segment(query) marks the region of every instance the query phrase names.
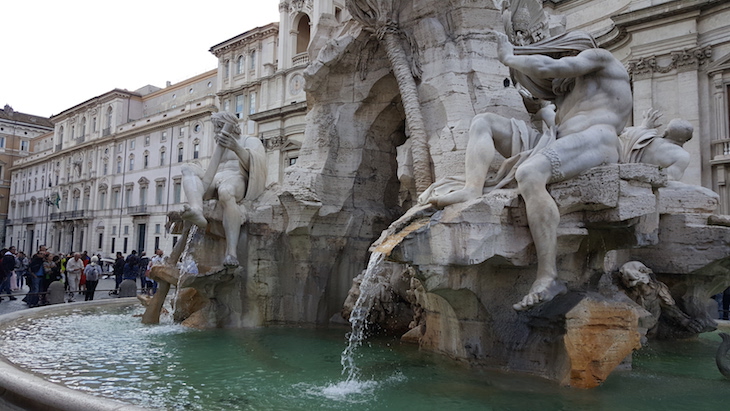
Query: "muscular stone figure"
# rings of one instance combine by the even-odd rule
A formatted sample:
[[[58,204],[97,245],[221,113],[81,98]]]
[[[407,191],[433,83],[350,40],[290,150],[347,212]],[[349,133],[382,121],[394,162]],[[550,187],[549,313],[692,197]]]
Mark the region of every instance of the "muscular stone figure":
[[[216,144],[209,165],[205,172],[195,164],[185,165],[182,169],[183,178],[182,183],[188,202],[181,217],[204,229],[209,224],[203,213],[203,200],[218,199],[223,209],[223,224],[226,240],[226,254],[222,264],[232,266],[239,265],[236,252],[242,224],[246,221],[239,203],[245,199],[253,200],[263,191],[265,180],[265,150],[259,138],[248,136],[241,136],[238,120],[234,115],[225,112],[212,114]]]
[[[618,161],[620,148],[618,135],[625,127],[632,109],[632,101],[629,78],[624,66],[607,51],[599,48],[587,33],[570,32],[524,47],[514,47],[504,34],[497,33],[499,60],[511,69],[513,78],[536,98],[552,101],[556,106],[555,125],[541,135],[518,130],[518,122],[489,113],[476,116],[471,123],[466,155],[466,181],[463,189],[446,194],[432,197],[429,201],[439,207],[469,200],[482,195],[489,167],[496,151],[508,158],[515,152],[532,149],[530,156],[516,166],[515,175],[519,191],[525,200],[529,227],[536,247],[538,263],[537,277],[526,296],[512,307],[516,310],[525,310],[547,301],[566,291],[566,287],[558,278],[556,263],[557,229],[560,217],[557,205],[546,189],[546,184],[572,178],[592,167]],[[513,147],[519,143],[524,147]]]

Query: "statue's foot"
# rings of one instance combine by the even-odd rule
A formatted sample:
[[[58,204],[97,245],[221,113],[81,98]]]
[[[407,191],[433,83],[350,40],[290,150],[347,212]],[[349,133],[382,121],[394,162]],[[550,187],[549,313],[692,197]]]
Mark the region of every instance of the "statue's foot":
[[[226,255],[223,261],[223,265],[226,266],[239,266],[239,262],[236,256],[228,254],[229,255]]]
[[[449,205],[468,201],[476,198],[482,195],[481,191],[469,189],[465,187],[465,188],[443,195],[438,196],[434,196],[429,199],[429,203],[433,204],[437,208],[441,209]]]
[[[192,208],[187,205],[184,205],[183,210],[180,217],[184,220],[189,221],[204,230],[207,226],[207,221],[203,214],[202,209],[196,208]]]
[[[542,280],[538,279],[533,284],[528,294],[519,302],[513,305],[513,309],[517,311],[523,311],[528,310],[540,304],[550,301],[555,297],[559,295],[564,294],[568,291],[566,286],[560,281],[553,279]]]

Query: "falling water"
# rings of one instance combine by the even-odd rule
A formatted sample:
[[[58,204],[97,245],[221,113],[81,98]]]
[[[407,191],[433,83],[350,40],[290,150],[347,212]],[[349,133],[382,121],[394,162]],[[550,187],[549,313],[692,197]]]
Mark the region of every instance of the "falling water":
[[[355,362],[355,353],[367,336],[368,316],[376,301],[380,288],[378,280],[385,268],[383,264],[386,258],[396,246],[410,233],[428,224],[430,218],[421,218],[411,223],[400,231],[385,238],[375,249],[370,258],[359,288],[360,293],[352,309],[349,320],[352,326],[352,330],[348,336],[348,345],[341,355],[341,362],[343,369],[342,374],[346,376],[344,384],[346,388],[354,389],[360,376],[360,371]]]
[[[184,249],[180,256],[180,262],[177,263],[177,267],[179,271],[178,282],[176,289],[176,292],[181,289],[180,281],[182,280],[184,274],[191,273],[197,274],[198,270],[197,265],[193,259],[190,249],[193,239],[198,231],[198,225],[192,225],[188,233]]]
[[[351,312],[349,320],[352,326],[352,330],[348,336],[348,345],[341,355],[341,362],[343,369],[343,375],[347,375],[346,382],[347,384],[357,381],[360,371],[355,362],[355,351],[361,346],[362,342],[366,337],[367,325],[368,325],[367,318],[374,304],[378,281],[378,275],[383,269],[383,264],[386,254],[377,251],[372,253],[366,270],[360,285],[360,293]]]

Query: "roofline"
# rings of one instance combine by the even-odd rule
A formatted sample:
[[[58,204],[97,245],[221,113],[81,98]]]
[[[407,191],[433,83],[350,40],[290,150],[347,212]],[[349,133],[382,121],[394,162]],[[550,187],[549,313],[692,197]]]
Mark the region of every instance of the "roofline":
[[[210,48],[209,51],[214,54],[218,49],[226,46],[233,43],[243,40],[247,37],[252,36],[256,34],[260,34],[273,29],[279,30],[279,22],[273,22],[266,25],[257,27],[254,28],[215,45]]]

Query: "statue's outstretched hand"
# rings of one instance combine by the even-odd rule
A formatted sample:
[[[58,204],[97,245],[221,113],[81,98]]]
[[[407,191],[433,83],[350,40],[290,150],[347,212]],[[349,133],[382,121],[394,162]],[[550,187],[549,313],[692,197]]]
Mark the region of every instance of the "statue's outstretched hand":
[[[490,32],[497,38],[498,52],[498,57],[501,62],[506,65],[505,60],[509,57],[514,55],[514,47],[506,34],[496,31]]]

